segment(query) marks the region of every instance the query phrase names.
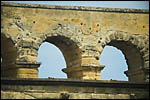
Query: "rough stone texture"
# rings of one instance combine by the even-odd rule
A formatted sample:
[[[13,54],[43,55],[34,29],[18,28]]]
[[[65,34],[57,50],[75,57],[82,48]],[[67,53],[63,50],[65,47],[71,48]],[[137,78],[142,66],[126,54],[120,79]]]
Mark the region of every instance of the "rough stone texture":
[[[27,62],[35,63],[37,62],[38,50],[41,44],[45,41],[52,43],[58,47],[62,52],[65,58],[67,64],[67,68],[62,70],[67,74],[68,78],[89,79],[101,80],[99,73],[103,68],[97,68],[95,72],[90,68],[93,66],[100,66],[99,59],[101,53],[105,45],[111,45],[115,46],[119,49],[124,53],[130,70],[125,72],[129,78],[129,81],[144,81],[149,72],[147,69],[149,69],[149,14],[149,10],[127,9],[111,9],[105,8],[77,7],[73,7],[38,5],[23,4],[7,3],[2,3],[2,7],[1,22],[2,26],[1,41],[1,52],[3,61],[2,64],[2,76],[7,77],[28,78],[32,78],[38,75],[27,75],[36,72],[34,70],[29,74],[26,70],[38,68],[37,64],[33,64],[29,66],[28,64],[18,65],[17,62],[21,62],[23,63]],[[76,67],[83,70],[77,71],[76,72]],[[17,73],[15,75],[11,75],[11,73],[15,72]],[[21,71],[19,68],[23,68],[25,69]],[[73,71],[66,72],[70,69]],[[136,70],[140,70],[138,74]],[[133,76],[134,72],[137,76]],[[81,68],[86,66],[88,68]],[[87,73],[87,69],[88,69],[89,74]],[[80,74],[78,77],[78,72]],[[38,71],[35,73],[38,74]],[[95,76],[97,75],[100,77]]]
[[[2,99],[148,99],[149,97],[149,83],[135,83],[131,82],[115,81],[92,81],[78,80],[58,79],[10,79],[2,78],[1,81],[1,93]]]
[[[65,58],[67,64],[67,68],[61,70],[66,73],[68,78],[71,79],[96,80],[101,80],[100,72],[105,66],[100,64],[99,59],[101,53],[106,45],[111,45],[116,47],[121,50],[124,54],[128,65],[128,71],[124,72],[128,76],[129,82],[149,82],[149,10],[131,9],[119,9],[87,7],[71,7],[61,6],[39,5],[26,4],[6,3],[2,2],[1,7],[1,55],[2,59],[1,68],[1,77],[18,78],[38,78],[38,68],[41,63],[37,62],[38,50],[41,44],[46,41],[51,43],[58,47],[62,52]],[[20,98],[34,98],[29,95],[22,95],[22,93],[14,92],[14,95],[17,94],[21,96]],[[53,96],[56,98],[61,96],[67,99],[67,94],[54,94]],[[99,98],[99,96],[94,94],[84,98]],[[124,97],[128,97],[128,95],[117,94],[120,98]],[[73,98],[81,98],[76,96],[78,94],[74,94],[70,96]],[[109,98],[115,98],[116,95],[111,94]],[[102,93],[100,98],[105,98]],[[11,91],[7,91],[8,96]],[[50,94],[42,94],[47,96]],[[15,98],[14,96],[9,98]]]

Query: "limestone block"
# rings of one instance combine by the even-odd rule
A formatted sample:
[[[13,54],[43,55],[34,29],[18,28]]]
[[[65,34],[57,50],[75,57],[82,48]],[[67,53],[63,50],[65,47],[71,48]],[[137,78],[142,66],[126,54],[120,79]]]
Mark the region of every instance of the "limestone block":
[[[146,54],[144,56],[143,55],[144,61],[149,61],[149,54],[150,53]]]
[[[88,64],[86,65],[95,64],[99,65],[101,63],[99,61],[92,57],[84,57],[86,58],[82,58],[82,64]]]
[[[60,99],[60,93],[26,93],[28,92],[25,93],[26,99],[27,99],[31,98],[31,97],[35,99]],[[28,97],[29,97],[30,98],[28,98]]]
[[[70,92],[69,96],[70,94],[69,99],[90,99],[91,97],[91,95],[87,93],[84,94],[78,93],[71,94]]]
[[[92,99],[130,99],[130,95],[126,94],[92,94]]]
[[[144,68],[148,68],[149,70],[149,61],[146,61],[144,64]]]
[[[2,91],[1,92],[1,97],[2,95],[1,99],[25,99],[25,95],[23,93],[19,92],[13,92],[7,91],[9,92],[4,91],[6,92]]]
[[[25,95],[25,98],[23,99],[35,99],[35,98],[29,95]]]
[[[36,74],[18,74],[17,73],[16,78],[38,78],[38,73]]]

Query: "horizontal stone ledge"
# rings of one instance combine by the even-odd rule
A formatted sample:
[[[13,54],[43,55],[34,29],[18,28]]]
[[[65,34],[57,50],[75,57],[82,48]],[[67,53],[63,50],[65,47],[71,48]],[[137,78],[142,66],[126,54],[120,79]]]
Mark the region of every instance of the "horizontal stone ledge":
[[[62,85],[69,86],[76,86],[89,87],[87,86],[94,87],[103,87],[118,88],[116,87],[123,88],[136,88],[149,89],[149,83],[143,82],[139,83],[135,82],[119,81],[112,81],[96,80],[83,80],[75,79],[77,80],[69,79],[53,79],[37,78],[24,78],[26,79],[22,78],[17,79],[15,78],[1,78],[1,85],[17,85],[15,86],[20,85],[31,85],[46,86],[55,86],[59,85],[58,86]]]
[[[96,65],[92,64],[88,65],[84,64],[84,66],[82,63],[81,67],[70,67],[62,69],[63,72],[68,73],[76,72],[81,71],[91,70],[91,71],[96,69],[97,70],[101,71],[105,66],[103,65]]]
[[[98,68],[102,67],[105,67],[105,65],[101,65],[91,64],[81,64],[82,67],[100,67]]]
[[[3,2],[2,1],[1,6],[12,7],[17,7],[30,8],[34,8],[47,9],[51,9],[66,10],[70,10],[85,11],[89,11],[104,12],[109,12],[124,13],[144,13],[149,14],[149,10],[147,9],[129,9],[123,8],[125,9],[121,8],[108,8],[98,7],[94,7],[78,6],[64,6],[52,5],[34,4],[17,3],[13,3]]]
[[[11,71],[15,70],[13,71],[18,70],[23,68],[26,69],[36,69],[41,66],[37,65],[17,65],[19,66],[15,65],[17,66],[3,68],[0,70],[4,72],[4,71],[8,72],[6,71],[10,71],[13,70]]]
[[[40,62],[15,62],[15,64],[20,65],[40,65],[42,63]]]
[[[42,62],[15,62],[16,66],[16,68],[35,68],[40,67],[41,63]]]
[[[6,71],[7,70],[9,70],[21,68],[36,68],[40,67],[41,63],[42,62],[13,62],[8,65],[2,64],[0,65],[4,67],[0,70]],[[13,68],[12,66],[13,64]]]

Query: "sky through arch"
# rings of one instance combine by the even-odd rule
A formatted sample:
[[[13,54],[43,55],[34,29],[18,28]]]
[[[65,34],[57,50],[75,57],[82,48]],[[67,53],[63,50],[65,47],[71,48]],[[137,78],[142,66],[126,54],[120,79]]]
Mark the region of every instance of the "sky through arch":
[[[67,78],[67,76],[63,71],[62,73],[61,69],[66,68],[66,63],[63,55],[59,48],[52,44],[47,42],[43,42],[45,43],[42,43],[38,51],[38,57],[37,61],[40,62],[42,62],[41,66],[39,68],[39,78],[46,78],[50,77],[55,78]]]
[[[120,50],[113,46],[110,46],[106,45],[103,50],[100,56],[100,63],[101,65],[105,65],[104,69],[101,72],[101,76],[102,80],[115,80],[128,81],[128,77],[124,74],[125,73],[123,72],[128,70],[128,66],[124,55],[121,50]]]

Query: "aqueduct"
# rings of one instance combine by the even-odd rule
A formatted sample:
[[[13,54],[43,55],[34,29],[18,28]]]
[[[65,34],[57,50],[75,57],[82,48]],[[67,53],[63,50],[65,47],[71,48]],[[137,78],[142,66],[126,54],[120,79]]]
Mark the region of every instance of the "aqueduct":
[[[127,9],[84,7],[57,6],[49,5],[28,4],[6,3],[2,2],[1,7],[1,60],[2,58],[1,67],[1,99],[149,99],[149,10],[133,9]],[[67,67],[61,70],[67,74],[68,79],[42,79],[38,78],[38,68],[41,63],[37,62],[38,50],[41,44],[46,41],[53,44],[61,50],[64,56],[67,66]],[[121,81],[101,80],[100,72],[106,67],[99,62],[100,56],[103,50],[106,45],[114,46],[121,50],[125,56],[128,66],[128,70],[124,72],[128,76],[129,82]]]
[[[121,50],[124,54],[127,61],[128,67],[128,71],[125,72],[128,77],[130,81],[142,82],[149,81],[149,10],[131,9],[118,9],[83,7],[76,7],[56,6],[38,5],[7,3],[2,3],[1,8],[1,55],[2,59],[1,74],[2,77],[25,78],[38,78],[38,67],[40,66],[40,62],[37,62],[38,50],[41,44],[45,41],[49,42],[57,46],[62,52],[65,58],[67,64],[67,68],[61,70],[67,74],[68,78],[77,79],[81,79],[100,80],[101,78],[100,71],[105,67],[99,63],[99,58],[101,53],[105,45],[111,45],[116,47]]]

